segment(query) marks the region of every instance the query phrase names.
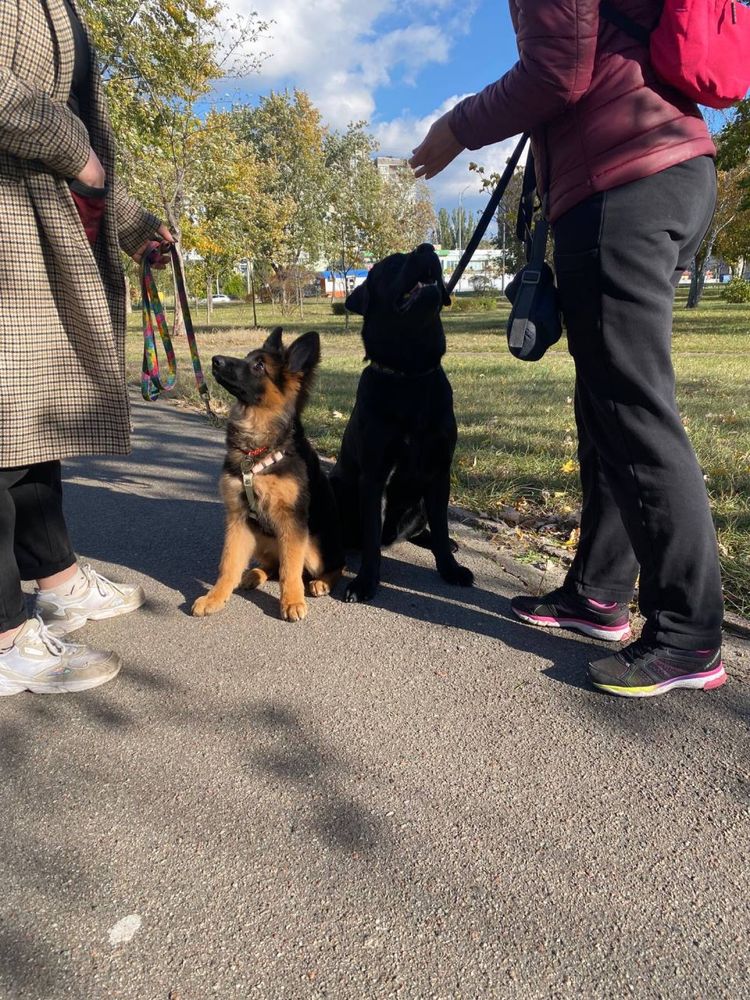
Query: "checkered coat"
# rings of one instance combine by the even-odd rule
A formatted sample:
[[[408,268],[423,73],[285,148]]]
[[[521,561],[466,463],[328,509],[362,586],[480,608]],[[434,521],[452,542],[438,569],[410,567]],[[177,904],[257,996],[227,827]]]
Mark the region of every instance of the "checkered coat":
[[[74,63],[74,35],[63,0],[0,0],[0,468],[86,454],[121,454],[129,452],[129,416],[124,373],[125,287],[120,248],[131,254],[154,233],[160,221],[142,209],[114,180],[115,151],[100,74],[94,66],[89,118],[85,125],[67,109]],[[92,252],[65,180],[80,173],[92,147],[104,166],[110,187],[101,234]]]

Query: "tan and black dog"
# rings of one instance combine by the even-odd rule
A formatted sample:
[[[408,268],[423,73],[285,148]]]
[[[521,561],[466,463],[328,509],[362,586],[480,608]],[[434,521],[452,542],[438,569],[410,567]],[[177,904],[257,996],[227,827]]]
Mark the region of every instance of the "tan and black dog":
[[[227,452],[219,484],[226,511],[226,534],[217,583],[193,604],[192,615],[203,616],[221,611],[235,588],[254,589],[279,574],[281,617],[288,621],[299,621],[306,616],[305,583],[310,596],[326,596],[342,575],[344,556],[339,520],[332,490],[301,424],[301,415],[320,356],[319,334],[308,332],[284,348],[281,328],[275,328],[261,348],[250,352],[244,359],[217,356],[212,359],[213,376],[236,400],[231,410],[227,432]],[[252,559],[258,566],[248,568]]]

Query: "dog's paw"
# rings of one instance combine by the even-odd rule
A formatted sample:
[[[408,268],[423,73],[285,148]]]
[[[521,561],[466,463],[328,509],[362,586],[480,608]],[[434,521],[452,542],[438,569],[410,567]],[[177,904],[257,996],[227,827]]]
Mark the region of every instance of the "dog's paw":
[[[309,581],[308,588],[309,595],[313,597],[320,597],[329,595],[331,591],[331,587],[329,582],[323,579],[314,579]]]
[[[197,599],[192,606],[192,615],[198,617],[202,617],[214,614],[222,610],[226,602],[215,598],[209,593]]]
[[[345,602],[350,603],[360,603],[369,601],[375,595],[379,582],[366,579],[358,576],[352,581],[347,586],[344,597]]]
[[[438,571],[443,579],[448,583],[455,586],[469,587],[473,586],[474,580],[474,576],[471,570],[460,565],[454,560],[451,564],[438,567]]]
[[[268,578],[265,571],[256,568],[245,570],[238,588],[245,590],[251,590],[256,589],[264,584]]]
[[[295,622],[303,620],[306,616],[308,612],[308,608],[305,600],[286,603],[281,603],[281,615],[284,621]]]

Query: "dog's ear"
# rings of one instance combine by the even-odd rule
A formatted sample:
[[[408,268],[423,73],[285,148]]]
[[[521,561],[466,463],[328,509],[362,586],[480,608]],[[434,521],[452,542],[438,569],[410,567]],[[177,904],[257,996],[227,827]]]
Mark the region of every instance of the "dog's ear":
[[[286,353],[286,366],[289,372],[309,374],[318,364],[321,356],[319,333],[312,331],[302,335],[290,345]]]
[[[369,302],[369,295],[366,281],[359,285],[350,293],[345,302],[345,307],[347,311],[364,316]]]
[[[277,326],[271,332],[264,343],[262,349],[269,352],[280,353],[283,351],[282,336],[283,331],[282,328]]]

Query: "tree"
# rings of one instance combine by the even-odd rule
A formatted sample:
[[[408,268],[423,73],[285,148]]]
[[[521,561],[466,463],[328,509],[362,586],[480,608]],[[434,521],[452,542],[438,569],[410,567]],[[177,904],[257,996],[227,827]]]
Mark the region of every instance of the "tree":
[[[442,207],[438,212],[437,216],[434,242],[438,244],[441,248],[449,250],[455,249],[457,245],[456,235],[451,218],[446,208]]]
[[[708,261],[718,249],[723,240],[726,246],[734,233],[741,232],[741,225],[747,226],[747,210],[744,206],[742,183],[747,180],[750,170],[746,164],[727,170],[719,170],[718,175],[716,210],[702,245],[694,258],[687,304],[687,308],[697,308],[700,303],[704,287],[706,267]]]
[[[367,251],[376,259],[380,259],[392,253],[409,251],[427,240],[434,231],[436,223],[435,214],[429,190],[424,182],[415,180],[411,171],[406,166],[402,171],[390,172],[385,177],[377,172],[373,180],[368,208],[368,218],[364,221],[363,230],[366,235],[363,249]]]
[[[113,0],[104,4],[81,0],[102,61],[113,126],[118,139],[119,169],[132,193],[146,204],[157,205],[179,241],[184,227],[197,222],[187,216],[189,210],[195,213],[206,170],[211,171],[209,156],[219,155],[219,146],[211,140],[210,131],[224,126],[224,122],[199,114],[199,103],[207,97],[215,80],[228,72],[240,77],[257,69],[263,57],[254,47],[268,26],[253,13],[228,24],[220,23],[221,5],[211,0]],[[223,250],[224,237],[217,233]]]
[[[492,244],[503,250],[501,273],[501,279],[504,287],[507,276],[517,273],[526,262],[525,245],[517,238],[517,214],[523,188],[524,167],[518,166],[513,174],[498,207],[496,218],[497,232]],[[484,167],[471,162],[469,169],[477,173],[481,179],[481,191],[489,195],[494,191],[502,175],[496,172],[486,175]]]
[[[260,251],[262,258],[270,263],[282,287],[282,309],[289,306],[288,284],[291,273],[299,273],[300,265],[320,258],[325,246],[325,222],[328,210],[326,160],[324,144],[325,133],[320,114],[306,93],[296,89],[292,92],[271,93],[261,99],[257,107],[239,109],[234,112],[236,132],[254,153],[256,159],[269,167],[264,194],[274,205],[280,223],[273,232],[268,232]],[[300,305],[302,288],[297,287]]]

